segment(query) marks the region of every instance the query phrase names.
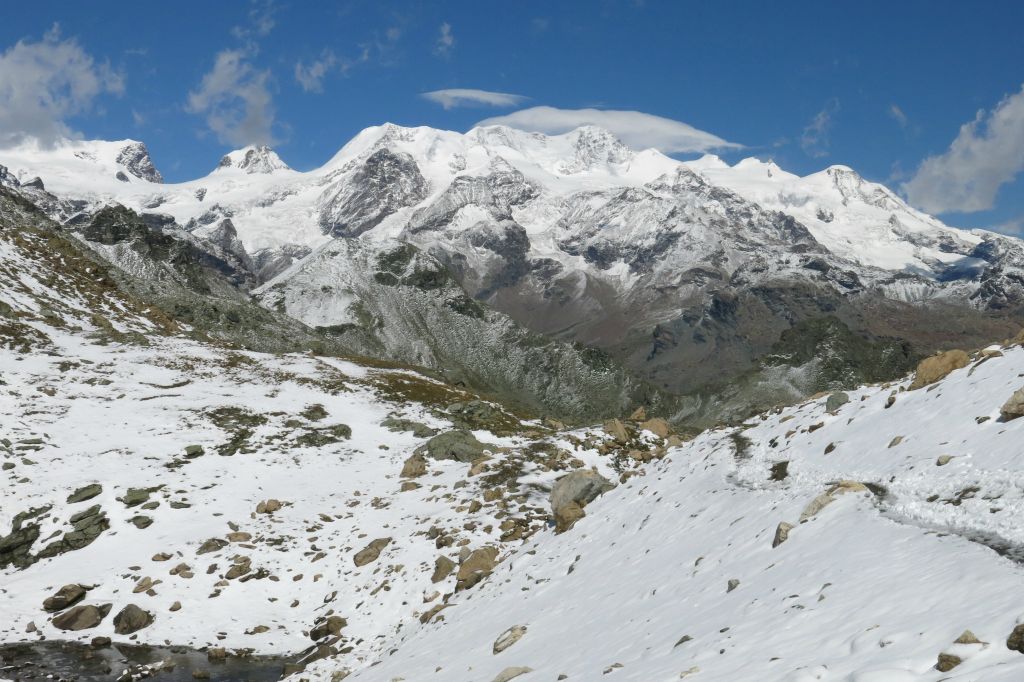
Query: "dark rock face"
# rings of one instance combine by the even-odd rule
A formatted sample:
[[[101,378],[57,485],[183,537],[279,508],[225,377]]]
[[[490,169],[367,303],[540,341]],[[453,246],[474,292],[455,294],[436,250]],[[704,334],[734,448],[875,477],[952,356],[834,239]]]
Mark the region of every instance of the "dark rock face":
[[[38,524],[24,522],[37,518],[50,511],[50,505],[39,508],[34,508],[16,515],[13,520],[11,533],[5,536],[0,536],[0,569],[12,564],[17,568],[24,568],[32,564],[36,560],[30,553],[32,546],[39,536],[40,528]]]
[[[382,148],[372,154],[350,178],[341,180],[327,189],[318,199],[319,222],[324,233],[336,237],[355,237],[374,227],[391,214],[404,207],[414,205],[426,197],[428,186],[415,161],[410,155]]]
[[[117,163],[121,164],[132,176],[155,183],[163,183],[163,177],[153,164],[147,148],[142,142],[133,142],[122,149],[117,158]]]

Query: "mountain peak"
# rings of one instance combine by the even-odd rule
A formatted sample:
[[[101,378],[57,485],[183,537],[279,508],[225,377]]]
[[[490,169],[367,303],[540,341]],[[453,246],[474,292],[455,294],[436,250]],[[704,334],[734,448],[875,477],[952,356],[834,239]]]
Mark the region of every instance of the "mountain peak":
[[[269,147],[265,145],[250,145],[241,149],[230,152],[221,159],[216,170],[235,169],[243,171],[248,174],[268,174],[280,170],[291,170],[289,166]]]
[[[155,183],[163,183],[163,177],[153,163],[146,145],[140,141],[127,140],[125,145],[118,154],[116,161],[135,177]]]

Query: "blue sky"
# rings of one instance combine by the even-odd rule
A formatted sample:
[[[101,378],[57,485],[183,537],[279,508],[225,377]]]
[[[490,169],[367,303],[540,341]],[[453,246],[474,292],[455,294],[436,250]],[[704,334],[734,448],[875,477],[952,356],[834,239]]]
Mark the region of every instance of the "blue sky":
[[[959,226],[1000,226],[1007,231],[1024,229],[1024,51],[1022,2],[746,2],[714,3],[617,0],[586,2],[209,2],[166,3],[60,2],[10,5],[0,26],[0,144],[23,135],[79,134],[91,138],[141,138],[169,181],[207,174],[225,151],[252,142],[270,141],[289,165],[303,170],[319,165],[362,128],[384,122],[465,130],[481,120],[535,107],[551,107],[508,120],[552,127],[584,108],[645,113],[677,121],[741,147],[718,150],[730,163],[749,155],[775,159],[782,167],[802,175],[839,162],[907,194],[913,203]],[[494,106],[422,93],[464,89],[519,95],[520,99],[489,96]],[[611,118],[639,143],[648,141],[647,118]],[[695,153],[708,144],[673,143],[671,135],[652,141]]]

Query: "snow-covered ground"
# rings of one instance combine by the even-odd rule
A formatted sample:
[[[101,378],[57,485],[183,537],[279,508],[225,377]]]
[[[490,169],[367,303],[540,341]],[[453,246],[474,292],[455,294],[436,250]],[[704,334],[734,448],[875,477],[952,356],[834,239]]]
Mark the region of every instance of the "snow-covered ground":
[[[351,680],[457,680],[490,682],[508,668],[531,668],[515,680],[678,680],[875,680],[1024,680],[1024,655],[1007,647],[1006,639],[1024,617],[1019,550],[1023,541],[1024,477],[1019,462],[1024,420],[999,421],[999,408],[1024,382],[1024,348],[1017,346],[956,372],[931,387],[904,392],[908,383],[857,390],[834,414],[826,412],[824,398],[751,421],[744,429],[710,431],[671,451],[668,457],[586,507],[589,515],[564,535],[539,534],[504,562],[486,584],[449,609],[446,621],[414,632],[377,667],[356,673]],[[497,637],[515,625],[527,628],[519,641],[498,654],[492,652]],[[865,482],[870,491],[849,483],[824,507],[810,503],[841,481]],[[946,673],[935,669],[940,652],[963,660]],[[779,522],[792,523],[787,540],[773,547]],[[772,481],[772,465],[788,460],[787,477]],[[980,643],[953,643],[968,629]],[[985,545],[985,541],[1009,552],[1009,559]],[[331,667],[325,661],[318,668],[326,679]]]

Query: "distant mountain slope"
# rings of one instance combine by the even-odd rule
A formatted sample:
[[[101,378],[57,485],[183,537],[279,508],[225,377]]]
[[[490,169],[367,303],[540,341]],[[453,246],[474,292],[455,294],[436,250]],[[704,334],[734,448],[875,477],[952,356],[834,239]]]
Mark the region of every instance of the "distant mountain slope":
[[[315,289],[335,286],[336,269],[322,267],[324,248],[342,256],[390,249],[397,239],[447,268],[463,291],[532,331],[601,350],[646,382],[675,394],[706,394],[734,377],[756,371],[783,333],[803,323],[835,316],[868,342],[909,341],[920,354],[953,344],[973,346],[1016,329],[1024,319],[1024,247],[1019,240],[988,232],[957,230],[913,209],[892,192],[839,165],[802,178],[751,158],[730,166],[713,157],[683,163],[652,150],[631,150],[607,131],[588,126],[563,135],[547,136],[496,126],[460,133],[387,124],[364,130],[318,170],[295,172],[266,146],[233,151],[206,177],[172,186],[137,177],[119,180],[118,155],[139,143],[73,142],[49,150],[26,147],[0,152],[0,160],[16,182],[40,175],[49,198],[39,204],[60,222],[73,222],[111,201],[151,214],[206,241],[233,241],[248,256],[247,278],[269,291],[304,291],[318,306],[316,312],[293,296],[285,310],[321,327],[353,329],[352,302],[326,301]],[[419,354],[407,344],[435,345],[451,331],[441,319],[401,332],[407,347],[365,339],[361,345],[408,360]],[[791,400],[793,383],[760,400]],[[827,381],[812,377],[800,385],[823,388]],[[441,353],[457,359],[461,345]],[[349,239],[350,246],[325,246]]]

